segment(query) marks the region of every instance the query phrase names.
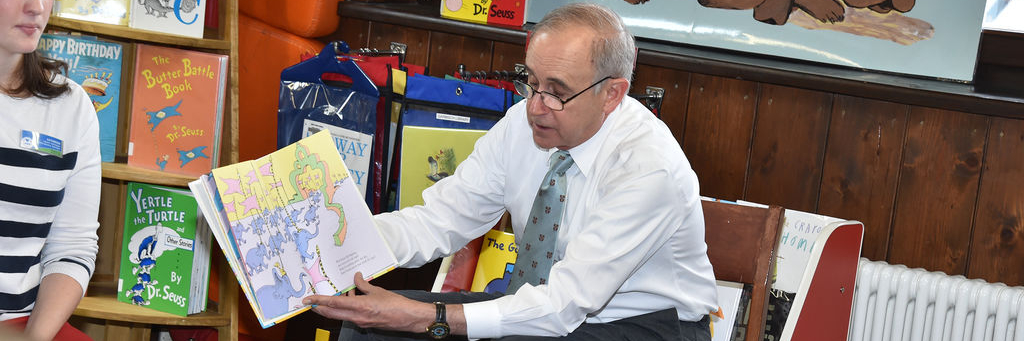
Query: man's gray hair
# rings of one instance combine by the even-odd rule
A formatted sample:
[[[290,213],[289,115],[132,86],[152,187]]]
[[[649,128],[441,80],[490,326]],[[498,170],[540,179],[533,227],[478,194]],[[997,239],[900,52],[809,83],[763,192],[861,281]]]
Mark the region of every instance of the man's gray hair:
[[[597,33],[597,37],[592,46],[591,55],[593,59],[592,63],[596,71],[594,82],[606,76],[626,79],[631,82],[636,55],[635,41],[633,37],[617,14],[600,5],[584,3],[573,3],[553,10],[544,16],[542,20],[533,27],[534,35],[544,32],[556,32],[568,27],[581,25],[588,27]]]

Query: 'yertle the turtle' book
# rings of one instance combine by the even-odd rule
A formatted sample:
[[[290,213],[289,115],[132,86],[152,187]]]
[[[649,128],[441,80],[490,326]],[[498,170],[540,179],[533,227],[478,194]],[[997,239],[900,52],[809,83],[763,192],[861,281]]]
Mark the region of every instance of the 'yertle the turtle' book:
[[[188,190],[138,183],[129,183],[125,211],[125,216],[118,287],[118,301],[138,305],[181,316],[205,311],[209,277],[210,249],[210,230],[198,209],[196,201]]]

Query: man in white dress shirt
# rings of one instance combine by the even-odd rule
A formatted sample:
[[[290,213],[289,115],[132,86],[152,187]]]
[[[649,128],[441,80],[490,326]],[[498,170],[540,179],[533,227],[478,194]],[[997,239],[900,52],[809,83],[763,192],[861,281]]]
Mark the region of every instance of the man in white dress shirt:
[[[417,267],[452,253],[490,229],[506,210],[510,213],[518,245],[524,245],[522,240],[540,184],[545,179],[550,155],[565,150],[574,162],[563,175],[567,183],[562,214],[552,254],[554,263],[543,283],[528,283],[503,295],[455,293],[393,292],[372,285],[355,276],[361,295],[311,296],[305,300],[322,316],[346,321],[342,339],[420,339],[458,337],[525,340],[549,337],[583,340],[709,340],[708,314],[717,308],[714,274],[707,256],[697,177],[669,129],[639,102],[627,96],[636,54],[633,37],[614,13],[599,5],[571,4],[548,13],[530,36],[525,63],[529,73],[528,82],[517,84],[517,89],[526,99],[509,109],[505,117],[477,142],[473,152],[454,173],[423,192],[425,204],[375,216],[377,224],[403,267]]]

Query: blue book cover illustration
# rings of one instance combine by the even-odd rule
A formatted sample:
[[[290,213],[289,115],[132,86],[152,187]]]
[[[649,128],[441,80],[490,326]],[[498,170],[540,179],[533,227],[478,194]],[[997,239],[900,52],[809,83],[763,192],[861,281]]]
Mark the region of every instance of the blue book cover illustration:
[[[47,57],[64,61],[69,65],[67,77],[81,85],[88,94],[97,112],[100,128],[101,157],[103,162],[113,162],[115,154],[121,83],[123,46],[117,43],[98,40],[94,38],[65,35],[45,34],[41,37],[38,49]]]

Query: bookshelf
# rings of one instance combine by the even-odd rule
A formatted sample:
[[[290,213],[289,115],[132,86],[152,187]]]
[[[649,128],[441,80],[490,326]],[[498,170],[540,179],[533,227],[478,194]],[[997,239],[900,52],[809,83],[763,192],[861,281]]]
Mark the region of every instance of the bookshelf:
[[[218,250],[212,253],[210,290],[218,299],[208,305],[207,311],[183,317],[119,302],[116,298],[127,182],[140,182],[185,188],[192,177],[132,167],[126,164],[129,119],[131,104],[132,71],[134,63],[134,43],[152,44],[228,55],[227,82],[220,145],[220,164],[230,164],[238,161],[237,145],[238,91],[238,0],[219,0],[217,11],[209,13],[218,15],[218,29],[207,28],[202,39],[171,35],[114,25],[90,22],[51,16],[47,29],[82,33],[124,43],[125,50],[123,63],[121,107],[118,117],[118,132],[115,162],[102,163],[102,183],[98,233],[100,248],[96,263],[96,269],[86,295],[72,315],[85,323],[83,330],[92,336],[102,334],[104,340],[150,340],[154,326],[181,327],[210,327],[218,330],[218,338],[222,341],[236,341],[238,337],[238,287],[224,258]]]

